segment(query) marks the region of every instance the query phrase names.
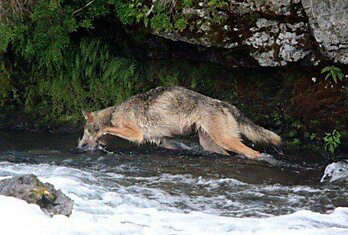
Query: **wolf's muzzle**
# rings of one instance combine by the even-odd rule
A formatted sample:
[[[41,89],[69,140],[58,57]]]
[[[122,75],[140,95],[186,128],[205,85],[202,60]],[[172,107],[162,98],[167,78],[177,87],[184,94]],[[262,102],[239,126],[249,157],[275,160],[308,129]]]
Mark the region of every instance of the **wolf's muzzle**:
[[[82,153],[85,152],[92,150],[88,144],[84,144],[80,145],[76,148],[78,152]]]

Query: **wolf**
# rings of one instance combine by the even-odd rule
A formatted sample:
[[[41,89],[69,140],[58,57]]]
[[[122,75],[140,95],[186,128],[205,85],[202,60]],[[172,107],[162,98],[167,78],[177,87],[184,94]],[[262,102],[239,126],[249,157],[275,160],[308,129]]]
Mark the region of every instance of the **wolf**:
[[[103,136],[108,135],[117,136],[139,144],[150,142],[166,148],[172,149],[176,147],[170,141],[173,137],[184,135],[193,131],[198,133],[200,145],[206,150],[212,152],[227,155],[231,152],[243,155],[250,158],[255,158],[260,156],[260,152],[252,149],[243,144],[241,137],[245,137],[254,143],[269,143],[275,145],[281,145],[281,137],[273,132],[255,124],[234,106],[226,102],[206,96],[197,92],[181,87],[158,87],[145,92],[131,97],[119,105],[106,108],[102,110],[93,112],[88,112],[81,110],[86,121],[83,136],[78,145],[79,151],[92,151],[98,148]]]

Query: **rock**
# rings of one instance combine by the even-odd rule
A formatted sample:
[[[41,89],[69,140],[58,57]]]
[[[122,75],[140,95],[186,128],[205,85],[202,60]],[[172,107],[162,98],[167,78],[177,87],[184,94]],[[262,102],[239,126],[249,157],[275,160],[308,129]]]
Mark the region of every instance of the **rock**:
[[[56,215],[61,215],[70,216],[72,212],[74,201],[72,200],[64,194],[63,194],[61,190],[55,190],[53,185],[48,183],[42,183],[36,176],[32,174],[22,175],[0,181],[0,195],[9,196],[24,200],[26,202],[39,205],[44,213],[51,216]]]
[[[198,2],[193,1],[192,7],[184,7],[180,4],[176,4],[172,12],[173,18],[184,17],[188,23],[185,29],[178,30],[174,28],[163,30],[150,30],[154,34],[175,41],[180,41],[200,46],[222,48],[227,50],[220,56],[227,59],[231,66],[255,67],[255,61],[260,66],[284,66],[290,63],[297,62],[308,65],[316,65],[320,60],[327,59],[344,64],[348,64],[348,0],[337,1],[317,0],[283,0],[247,0],[243,1],[235,0],[213,1],[203,0]],[[247,55],[256,60],[240,60],[241,55]],[[156,1],[152,1],[147,3],[155,5]]]
[[[341,161],[332,163],[327,166],[326,166],[323,177],[321,178],[321,182],[341,182],[348,181],[348,160],[345,160]]]
[[[348,64],[348,0],[331,1],[325,0],[302,0],[302,4],[309,19],[310,26],[312,30],[313,35],[315,38],[323,55],[336,62],[344,64]]]

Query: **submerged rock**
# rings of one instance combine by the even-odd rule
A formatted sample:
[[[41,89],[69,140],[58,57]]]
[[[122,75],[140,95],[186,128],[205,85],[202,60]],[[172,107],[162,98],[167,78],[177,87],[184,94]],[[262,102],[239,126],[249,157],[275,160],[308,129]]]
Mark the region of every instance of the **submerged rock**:
[[[60,190],[56,190],[52,184],[48,183],[42,183],[35,175],[31,174],[16,176],[12,178],[0,181],[0,195],[9,196],[24,200],[29,203],[39,205],[43,212],[50,216],[57,215],[63,215],[70,216],[72,212],[74,201],[68,197]]]

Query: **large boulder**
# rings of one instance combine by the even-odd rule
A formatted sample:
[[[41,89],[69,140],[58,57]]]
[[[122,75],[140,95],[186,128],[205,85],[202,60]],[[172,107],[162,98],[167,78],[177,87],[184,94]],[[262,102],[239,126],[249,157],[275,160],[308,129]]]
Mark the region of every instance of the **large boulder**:
[[[69,216],[71,215],[74,203],[70,198],[63,194],[61,190],[56,190],[52,184],[46,183],[42,183],[36,176],[32,174],[18,176],[0,181],[0,195],[9,196],[24,200],[29,203],[35,204],[39,205],[43,212],[51,216],[56,215],[64,215]]]
[[[323,0],[227,0],[219,1],[215,0],[183,1],[191,3],[186,5],[180,1],[166,0],[155,0],[147,2],[149,8],[154,9],[156,4],[167,4],[169,9],[166,14],[170,16],[171,24],[167,23],[167,28],[150,28],[153,34],[175,41],[181,41],[196,45],[208,47],[224,48],[222,57],[227,58],[232,66],[254,67],[259,66],[283,66],[293,62],[299,62],[310,65],[316,64],[321,60],[330,60],[344,64],[348,64],[348,0],[335,1]],[[153,10],[148,13],[149,19],[160,18],[164,15]],[[238,59],[243,55],[243,60]]]
[[[333,61],[344,64],[348,64],[348,0],[339,0],[335,1],[325,0],[302,0],[302,4],[309,19],[309,23],[314,37],[319,46],[321,53]]]

